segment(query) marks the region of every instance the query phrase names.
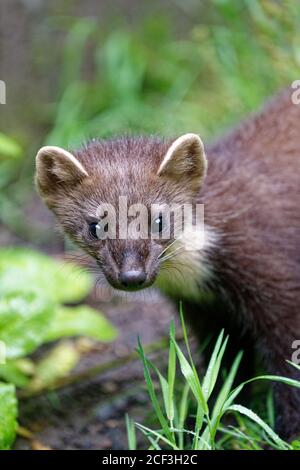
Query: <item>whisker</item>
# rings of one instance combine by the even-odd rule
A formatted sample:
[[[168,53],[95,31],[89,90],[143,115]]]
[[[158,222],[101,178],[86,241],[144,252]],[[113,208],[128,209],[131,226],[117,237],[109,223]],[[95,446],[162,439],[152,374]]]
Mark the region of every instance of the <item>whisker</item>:
[[[184,247],[178,247],[177,249],[172,252],[168,255],[167,255],[160,260],[163,262],[172,258],[181,252],[185,251],[184,250]]]
[[[162,255],[172,246],[179,240],[177,239],[173,240],[168,246],[167,244],[167,247],[163,249],[165,250],[161,250],[163,251],[158,255],[158,259],[161,259]]]

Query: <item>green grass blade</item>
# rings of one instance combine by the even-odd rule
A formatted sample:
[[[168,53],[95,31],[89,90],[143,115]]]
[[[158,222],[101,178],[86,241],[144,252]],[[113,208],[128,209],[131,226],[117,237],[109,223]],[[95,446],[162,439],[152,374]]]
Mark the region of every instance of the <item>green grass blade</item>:
[[[179,450],[175,443],[170,440],[163,435],[156,431],[152,430],[149,428],[143,425],[136,423],[136,425],[148,438],[149,434],[155,436],[158,440],[162,440],[164,443],[169,445],[173,450]]]
[[[258,376],[248,380],[248,381],[245,382],[245,384],[248,383],[258,380],[266,380],[278,382],[298,388],[300,388],[300,381],[295,379],[292,379],[287,377],[272,375],[264,375],[262,376]]]
[[[158,445],[157,440],[154,440],[148,433],[147,437],[151,444],[151,446],[150,450],[156,450],[160,451],[161,449],[162,448]]]
[[[219,336],[208,366],[208,368],[204,378],[203,385],[203,390],[206,400],[208,400],[215,386],[219,373],[223,356],[224,355],[228,340],[228,335],[222,343],[224,331],[222,330]]]
[[[265,380],[278,382],[282,383],[299,388],[300,388],[300,381],[281,376],[271,375],[261,375],[263,376],[258,376],[250,379],[242,383],[235,389],[231,392],[226,403],[225,402],[224,408],[230,405],[241,391],[244,386],[255,381],[260,380]]]
[[[234,361],[232,365],[228,375],[219,393],[214,406],[212,414],[212,419],[216,418],[220,413],[230,393],[232,386],[234,380],[238,369],[242,358],[243,352],[241,352],[243,351],[239,352]]]
[[[193,450],[202,450],[207,446],[207,442],[202,440],[200,437],[201,427],[202,429],[204,415],[202,407],[198,404],[196,417],[195,428],[195,435],[193,440],[193,444],[192,446]]]
[[[288,363],[297,369],[300,370],[300,364],[297,364],[289,360],[286,360],[287,364]]]
[[[226,412],[230,411],[234,411],[242,414],[246,416],[260,426],[272,440],[277,445],[282,449],[287,449],[289,448],[288,444],[283,441],[271,428],[268,424],[264,421],[255,413],[251,410],[241,405],[237,404],[231,406],[227,408]]]
[[[145,356],[144,351],[139,338],[138,339],[138,351],[142,360],[143,364],[144,374],[147,387],[149,395],[151,400],[156,414],[165,434],[168,439],[172,440],[172,434],[168,426],[167,420],[165,418],[161,410],[154,388],[146,357]]]
[[[222,330],[219,335],[212,354],[204,377],[202,386],[204,395],[206,399],[207,399],[210,393],[211,385],[213,374],[214,369],[217,361],[218,356],[222,343],[224,332],[224,330]]]
[[[275,427],[275,415],[274,402],[273,391],[271,388],[267,396],[267,412],[269,425],[273,428]]]
[[[194,383],[196,387],[196,391],[197,395],[195,395],[197,402],[201,401],[200,402],[201,405],[205,414],[209,413],[206,401],[204,397],[202,389],[199,378],[192,356],[191,352],[184,320],[182,302],[180,302],[179,306],[179,310],[184,339],[190,361],[190,365],[188,362],[179,347],[174,338],[175,337],[171,337],[174,343],[176,349],[177,357],[182,359],[182,363],[180,363],[181,366],[186,364],[190,368],[192,372],[191,377],[194,376]],[[190,383],[191,390],[192,388]],[[182,371],[182,366],[181,369]]]
[[[172,336],[175,337],[175,326],[172,320],[170,328],[170,344],[169,349],[168,372],[168,409],[167,414],[169,419],[172,424],[174,420],[174,389],[176,373],[176,353],[175,346],[171,338]]]
[[[179,311],[182,328],[184,337],[184,339],[188,354],[191,364],[193,364],[193,361],[191,353],[189,344],[188,337],[185,324],[183,312],[183,306],[182,301],[180,301],[179,306]]]
[[[231,405],[235,399],[239,394],[244,387],[245,383],[242,383],[237,387],[230,393],[228,398],[224,404],[223,407],[223,409],[225,409]]]
[[[242,352],[239,352],[232,365],[228,375],[219,393],[214,406],[212,413],[211,426],[207,426],[202,435],[203,440],[207,440],[210,438],[211,442],[211,446],[214,446],[215,437],[217,432],[222,415],[223,408],[229,396],[233,382],[235,377],[242,358]],[[228,401],[228,406],[232,403]]]
[[[136,450],[136,438],[135,427],[133,422],[130,418],[128,414],[126,414],[125,417],[126,427],[127,431],[128,443],[129,450]]]
[[[164,405],[166,413],[168,417],[168,419],[170,419],[168,415],[170,407],[169,402],[169,385],[167,381],[163,375],[162,375],[158,369],[150,360],[146,359],[149,368],[152,368],[153,370],[157,375],[159,379],[161,387],[163,398]]]
[[[198,404],[206,415],[208,412],[208,408],[203,393],[200,383],[199,378],[197,374],[193,368],[189,363],[182,352],[173,336],[172,340],[175,346],[176,351],[182,373],[188,383],[190,388],[194,395]]]
[[[179,407],[179,411],[178,428],[183,431],[185,423],[188,411],[188,400],[189,392],[190,388],[188,383],[186,382],[184,386],[181,398]],[[184,433],[180,431],[179,436],[179,449],[184,450]]]
[[[229,337],[227,336],[224,341],[219,352],[215,365],[212,370],[212,374],[211,379],[209,391],[207,399],[209,398],[214,388],[220,371],[222,359],[224,355],[228,340]]]

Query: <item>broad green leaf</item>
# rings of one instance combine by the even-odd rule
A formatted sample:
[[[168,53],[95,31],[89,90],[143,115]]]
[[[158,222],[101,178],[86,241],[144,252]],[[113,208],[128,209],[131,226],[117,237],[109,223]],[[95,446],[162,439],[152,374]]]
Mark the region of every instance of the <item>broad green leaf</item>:
[[[14,359],[31,353],[44,342],[44,338],[49,327],[53,316],[53,305],[48,303],[48,301],[31,292],[27,293],[23,292],[21,296],[19,293],[11,293],[5,296],[0,299],[0,340],[3,341],[6,347],[6,359]]]
[[[11,384],[0,383],[0,450],[8,450],[12,445],[15,439],[17,427],[17,400],[16,398],[15,387]]]
[[[32,390],[40,390],[49,387],[59,379],[68,375],[71,370],[76,366],[80,358],[80,353],[76,348],[75,344],[70,341],[64,341],[55,346],[50,352],[37,363],[34,377],[28,385],[28,388]]]
[[[19,368],[16,360],[12,360],[14,361],[7,361],[7,363],[2,365],[0,365],[0,375],[1,379],[3,379],[7,382],[11,383],[20,388],[23,388],[28,384],[29,380],[28,376]]]
[[[43,297],[47,296],[50,300],[67,303],[80,301],[86,296],[92,287],[93,283],[92,277],[87,273],[83,271],[73,264],[68,262],[56,261],[47,256],[35,251],[27,249],[13,247],[0,249],[0,296],[8,292],[14,291],[25,292],[31,291],[43,293]]]
[[[85,306],[71,307],[57,307],[51,323],[45,337],[45,341],[52,341],[62,337],[75,336],[87,336],[100,341],[111,341],[116,338],[117,334],[116,330],[104,316],[98,311],[90,307],[83,305]]]

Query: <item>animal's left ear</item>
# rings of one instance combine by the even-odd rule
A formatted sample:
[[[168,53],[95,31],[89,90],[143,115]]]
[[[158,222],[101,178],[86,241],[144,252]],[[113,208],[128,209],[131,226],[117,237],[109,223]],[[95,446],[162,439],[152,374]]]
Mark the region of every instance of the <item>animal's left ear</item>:
[[[180,181],[185,180],[190,185],[191,189],[195,190],[199,189],[205,179],[207,168],[207,162],[202,141],[200,137],[195,134],[189,133],[184,135],[183,135],[174,141],[169,148],[158,170],[157,175],[171,178]]]

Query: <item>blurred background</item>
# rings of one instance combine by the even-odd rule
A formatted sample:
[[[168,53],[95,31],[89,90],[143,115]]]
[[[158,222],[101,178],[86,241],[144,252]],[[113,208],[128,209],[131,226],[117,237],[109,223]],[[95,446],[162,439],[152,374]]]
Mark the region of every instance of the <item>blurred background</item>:
[[[6,83],[6,104],[0,104],[0,246],[19,246],[42,251],[55,257],[64,255],[65,242],[55,229],[53,217],[38,199],[33,184],[34,158],[40,146],[50,144],[72,148],[93,137],[103,137],[123,133],[155,133],[174,136],[188,132],[198,132],[206,142],[214,139],[261,105],[264,100],[299,77],[300,53],[300,8],[297,0],[243,0],[236,2],[225,0],[115,0],[109,2],[94,0],[0,0],[0,79]],[[47,396],[48,415],[43,415],[46,398],[22,402],[21,417],[23,422],[50,446],[68,448],[124,448],[125,431],[119,423],[130,406],[136,406],[140,411],[144,404],[143,392],[128,388],[128,368],[111,377],[93,382],[92,391],[68,391],[66,395]],[[97,350],[83,361],[82,370],[106,359],[128,357],[135,345],[137,334],[143,333],[145,342],[152,343],[165,334],[174,309],[167,301],[158,297],[148,306],[140,302],[119,302],[113,298],[89,301],[101,309],[122,332],[122,337],[107,350]],[[88,423],[76,411],[87,406],[81,396],[89,397],[92,417]],[[133,365],[131,387],[138,374]],[[26,439],[18,441],[20,447],[28,446]],[[99,403],[99,389],[105,398]]]

